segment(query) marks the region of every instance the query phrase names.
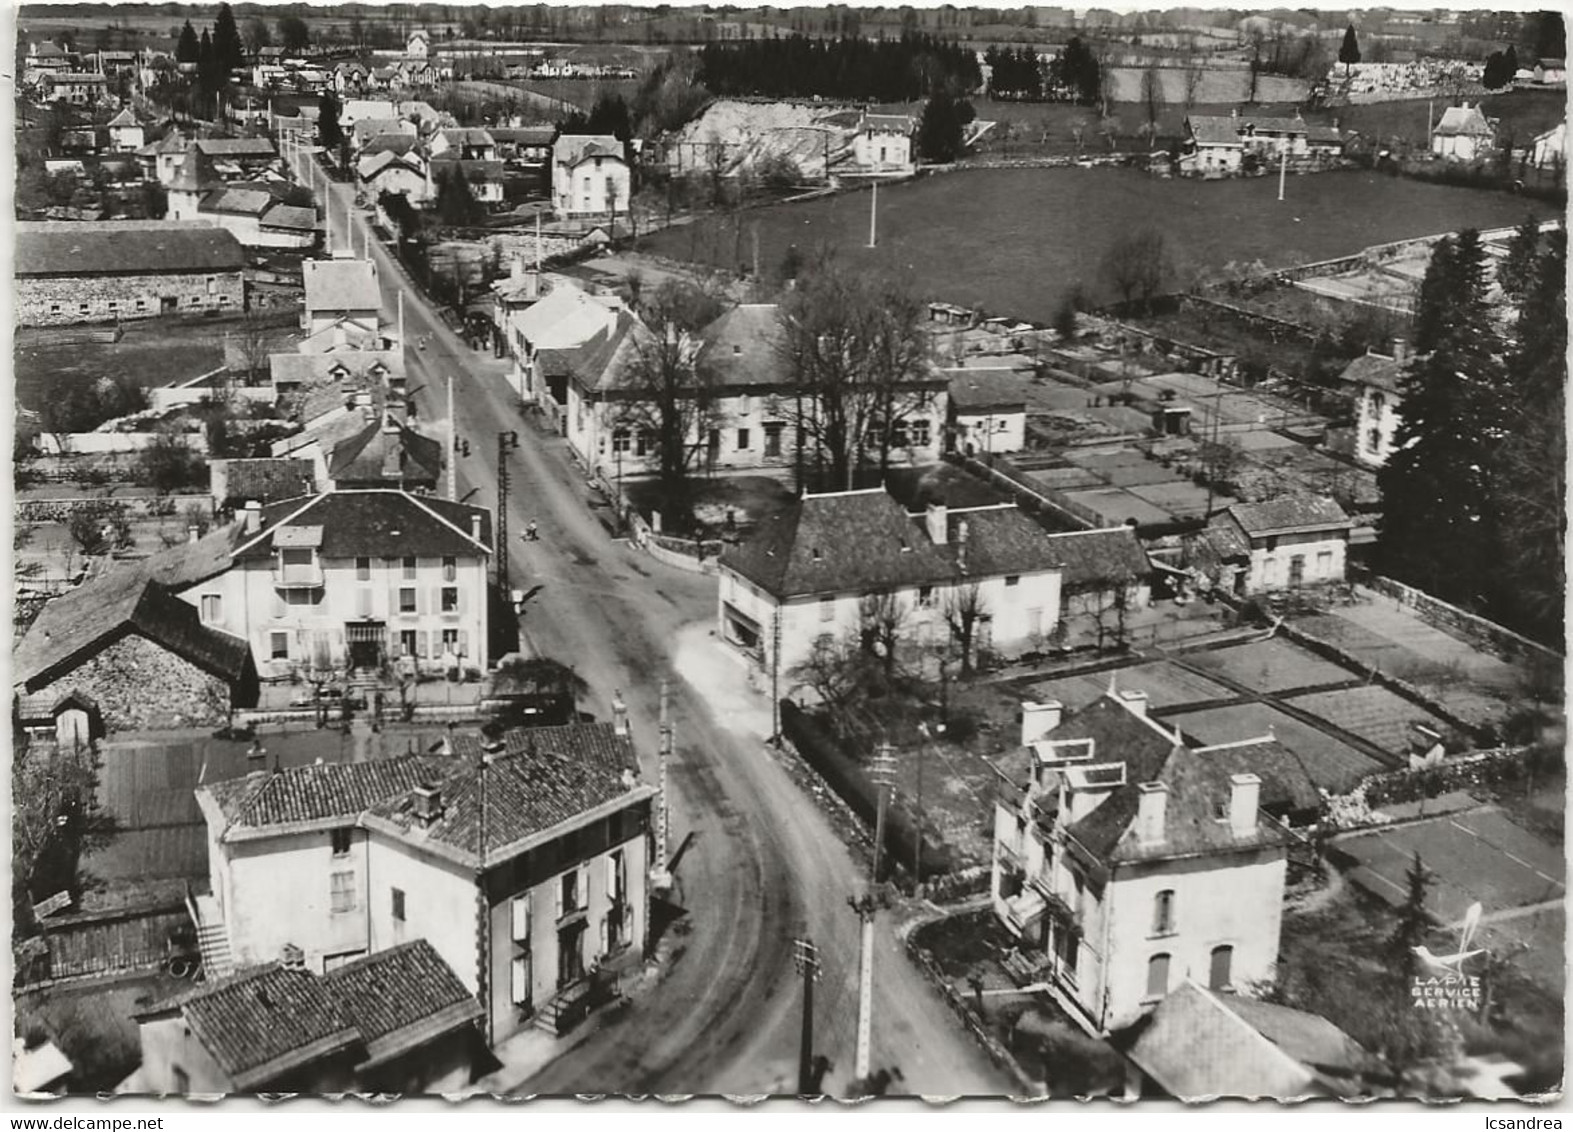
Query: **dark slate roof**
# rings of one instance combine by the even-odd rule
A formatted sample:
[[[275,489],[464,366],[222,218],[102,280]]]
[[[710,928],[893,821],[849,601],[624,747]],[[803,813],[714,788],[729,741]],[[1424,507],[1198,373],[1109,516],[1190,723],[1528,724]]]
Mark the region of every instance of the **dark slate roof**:
[[[1350,529],[1353,523],[1336,501],[1328,497],[1285,497],[1256,503],[1235,503],[1226,510],[1246,533],[1254,537],[1311,530]]]
[[[278,154],[272,139],[263,137],[256,138],[199,138],[192,143],[208,156],[216,158],[248,158],[273,157]]]
[[[947,516],[949,540],[943,550],[955,561],[957,572],[976,577],[1024,574],[1051,568],[1054,555],[1053,540],[1039,525],[1013,505],[1008,504],[978,510],[950,511]],[[965,545],[961,540],[961,523],[967,526]]]
[[[1369,353],[1350,362],[1341,375],[1341,380],[1345,382],[1371,386],[1388,391],[1397,392],[1406,368],[1393,358],[1376,354]]]
[[[700,361],[721,385],[732,387],[791,385],[791,379],[779,350],[782,337],[777,304],[741,304],[724,313],[706,327],[701,334],[704,343],[699,354]]]
[[[1127,575],[1138,580],[1146,578],[1152,570],[1145,550],[1134,529],[1129,525],[1086,531],[1058,533],[1048,539],[1048,564],[1062,571],[1062,588],[1069,591],[1088,586],[1106,586],[1109,580]]]
[[[1325,1019],[1307,1013],[1206,990],[1189,978],[1160,1002],[1126,1051],[1129,1058],[1171,1096],[1192,1101],[1217,1096],[1288,1098],[1358,1092],[1351,1082],[1329,1078],[1300,1056],[1308,1049],[1319,1056],[1332,1055],[1340,1061],[1339,1070],[1366,1065],[1365,1051]]]
[[[498,183],[503,180],[506,170],[503,162],[497,160],[463,159],[453,156],[454,150],[448,150],[432,158],[432,167],[434,178],[454,168],[458,168],[468,183]]]
[[[324,558],[350,558],[362,556],[470,556],[489,553],[491,542],[491,518],[488,509],[387,489],[331,491],[312,498],[301,498],[273,504],[262,509],[260,531],[237,550],[236,558],[266,557],[272,554],[272,534],[283,526],[321,526],[324,538],[319,553]],[[470,538],[472,515],[481,519],[481,546]]]
[[[491,147],[495,145],[495,139],[486,129],[474,127],[447,127],[436,132],[442,137],[452,146],[459,147]]]
[[[1220,778],[1225,784],[1232,774],[1254,773],[1261,778],[1260,804],[1264,807],[1283,808],[1293,811],[1315,810],[1321,806],[1318,785],[1298,755],[1272,736],[1251,742],[1198,748],[1194,753],[1207,764],[1214,778]]]
[[[360,1035],[323,980],[303,969],[290,969],[274,963],[239,972],[173,998],[143,1013],[145,1017],[178,1010],[195,1036],[241,1091],[261,1087],[288,1072],[355,1045]]]
[[[577,764],[596,767],[620,773],[625,770],[638,774],[639,762],[630,736],[617,734],[613,723],[591,722],[555,726],[511,729],[499,737],[507,754],[531,754],[556,756]],[[482,748],[480,739],[472,735],[461,735],[454,738],[455,750],[478,756]]]
[[[1007,412],[1025,412],[1027,380],[1013,373],[981,372],[976,370],[956,371],[949,372],[949,398],[957,413],[962,415],[988,411]]]
[[[405,133],[389,133],[373,135],[360,149],[358,155],[362,158],[382,152],[388,152],[401,156],[407,154],[419,145],[419,140],[416,135]]]
[[[929,540],[898,503],[881,488],[843,493],[804,496],[779,514],[764,519],[750,539],[723,552],[721,563],[779,598],[949,582],[956,577],[954,558]]]
[[[1227,145],[1240,144],[1237,120],[1228,116],[1193,115],[1186,120],[1194,139],[1198,144]]]
[[[327,475],[337,484],[368,486],[407,483],[435,485],[443,471],[443,445],[439,440],[421,435],[402,424],[397,424],[391,433],[382,423],[372,422],[357,434],[339,442],[330,452]],[[389,474],[386,459],[390,447],[397,447],[398,470]]]
[[[363,1071],[425,1044],[438,1037],[475,1021],[484,1014],[482,1007],[428,941],[421,939],[357,959],[329,973],[321,979],[326,989],[352,1023],[365,1046],[366,1059],[357,1067]]]
[[[222,480],[224,496],[220,503],[256,501],[263,504],[302,496],[304,486],[313,484],[314,472],[312,460],[285,457],[281,458],[254,458],[213,461],[211,472],[214,480]]]
[[[282,229],[299,232],[314,230],[317,226],[316,212],[313,208],[283,204],[276,204],[264,213],[260,221],[262,228]]]
[[[244,249],[232,233],[207,223],[180,221],[24,221],[15,223],[14,268],[16,276],[85,276],[97,274],[231,272],[240,270],[245,264]]]
[[[12,681],[33,692],[133,631],[214,676],[233,682],[241,680],[250,664],[250,650],[245,640],[201,624],[199,611],[153,579],[146,563],[109,572],[48,602],[13,652]]]
[[[624,145],[614,135],[578,135],[562,134],[557,137],[554,143],[552,156],[554,163],[565,166],[572,166],[595,157],[608,157],[625,161]]]
[[[551,126],[540,126],[536,127],[521,127],[494,128],[489,131],[497,143],[508,143],[525,146],[550,146],[556,135],[556,128]]]

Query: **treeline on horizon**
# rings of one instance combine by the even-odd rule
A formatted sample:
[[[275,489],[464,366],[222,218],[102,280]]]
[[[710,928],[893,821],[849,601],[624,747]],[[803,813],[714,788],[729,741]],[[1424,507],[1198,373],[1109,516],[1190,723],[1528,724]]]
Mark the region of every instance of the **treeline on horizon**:
[[[897,39],[871,40],[860,37],[820,39],[795,34],[784,37],[705,45],[699,52],[698,82],[716,95],[756,95],[782,97],[824,97],[886,102],[915,100],[944,87],[957,94],[971,91],[981,83],[981,72],[973,50],[924,34],[906,34]]]

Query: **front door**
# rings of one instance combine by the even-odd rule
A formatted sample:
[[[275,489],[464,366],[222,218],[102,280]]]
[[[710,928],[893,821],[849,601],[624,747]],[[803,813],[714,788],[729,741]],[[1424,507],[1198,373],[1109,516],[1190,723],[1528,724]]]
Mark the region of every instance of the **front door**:
[[[380,623],[354,623],[346,626],[346,640],[349,666],[353,669],[368,669],[380,667],[384,659],[385,626]]]
[[[581,920],[561,929],[558,934],[558,987],[565,987],[581,980],[584,976],[583,942],[586,929],[585,921]]]
[[[1297,588],[1303,584],[1305,560],[1303,555],[1295,555],[1290,558],[1289,571],[1289,583],[1291,587]]]
[[[171,314],[176,313],[178,306],[178,296],[161,296],[160,301],[160,314]]]
[[[707,456],[708,466],[713,468],[717,462],[720,454],[721,436],[719,429],[710,429],[708,435]]]

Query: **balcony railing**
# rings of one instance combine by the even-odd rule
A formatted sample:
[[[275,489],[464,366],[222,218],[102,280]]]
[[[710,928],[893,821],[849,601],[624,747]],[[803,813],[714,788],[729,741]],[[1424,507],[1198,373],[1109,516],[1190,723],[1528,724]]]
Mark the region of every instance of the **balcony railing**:
[[[324,587],[322,566],[315,564],[291,564],[280,566],[275,566],[272,575],[274,587],[284,589],[315,589]]]

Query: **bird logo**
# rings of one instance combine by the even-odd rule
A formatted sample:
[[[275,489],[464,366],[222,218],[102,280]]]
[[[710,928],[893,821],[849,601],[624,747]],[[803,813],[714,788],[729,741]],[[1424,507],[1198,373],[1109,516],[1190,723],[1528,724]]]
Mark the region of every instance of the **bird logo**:
[[[1440,956],[1434,954],[1424,945],[1414,946],[1411,951],[1433,972],[1440,975],[1461,976],[1463,963],[1468,959],[1484,953],[1485,948],[1470,948],[1482,915],[1482,904],[1477,901],[1468,908],[1462,921],[1458,949],[1454,953]]]

